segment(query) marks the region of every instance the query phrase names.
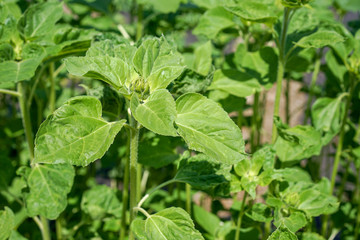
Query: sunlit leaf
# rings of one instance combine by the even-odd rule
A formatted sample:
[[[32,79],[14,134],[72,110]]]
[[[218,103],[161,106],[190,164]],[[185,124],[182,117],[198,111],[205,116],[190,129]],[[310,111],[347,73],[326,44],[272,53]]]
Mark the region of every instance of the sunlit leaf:
[[[75,165],[85,166],[102,157],[111,145],[115,137],[126,121],[124,120],[113,122],[107,122],[101,118],[102,110],[100,101],[94,97],[80,96],[71,99],[47,118],[41,125],[36,136],[35,143],[35,156],[34,163],[69,163]]]

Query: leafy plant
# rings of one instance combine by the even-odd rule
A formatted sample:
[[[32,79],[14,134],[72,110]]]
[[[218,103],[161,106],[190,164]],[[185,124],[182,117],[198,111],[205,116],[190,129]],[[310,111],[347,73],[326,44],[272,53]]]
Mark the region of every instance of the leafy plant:
[[[0,167],[0,239],[122,239],[198,239],[225,240],[256,239],[358,239],[360,232],[360,132],[359,123],[360,35],[358,20],[345,24],[342,17],[360,9],[354,1],[254,0],[206,0],[142,1],[120,0],[14,1],[0,0]],[[307,97],[299,110],[294,108],[296,90]],[[293,112],[301,113],[302,118],[294,121]],[[293,89],[298,84],[300,90]]]

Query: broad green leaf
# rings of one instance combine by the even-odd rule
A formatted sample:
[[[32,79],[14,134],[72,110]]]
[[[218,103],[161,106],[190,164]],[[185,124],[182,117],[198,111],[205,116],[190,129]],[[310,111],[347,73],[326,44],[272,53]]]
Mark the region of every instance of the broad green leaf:
[[[204,239],[199,232],[195,229],[194,224],[190,217],[186,211],[180,208],[172,207],[161,211],[155,214],[147,216],[146,220],[137,219],[132,222],[131,228],[134,233],[140,240],[144,239],[149,240],[172,240],[176,239],[191,240],[202,240]]]
[[[115,191],[109,187],[105,185],[97,185],[88,190],[83,194],[81,202],[81,209],[93,219],[93,220],[102,219],[108,214],[110,214],[118,218],[122,217],[121,216],[122,210],[122,206],[116,195]]]
[[[248,1],[244,0],[246,1],[242,1],[238,2],[235,6],[229,6],[225,7],[226,10],[240,17],[245,20],[249,21],[258,22],[275,22],[277,19],[277,14],[278,10],[274,7],[263,3],[260,1]]]
[[[244,158],[245,154],[244,147],[244,143],[240,129],[235,124],[229,117],[227,113],[216,103],[199,94],[194,93],[190,93],[184,95],[177,99],[176,103],[177,113],[177,118],[175,122],[178,127],[178,132],[186,141],[190,149],[202,152],[220,162],[232,164],[239,161]]]
[[[342,42],[345,40],[341,35],[334,31],[318,31],[310,35],[306,36],[302,38],[297,42],[295,44],[300,47],[305,48],[321,48],[326,46],[333,45],[337,43]]]
[[[325,145],[340,131],[342,118],[342,113],[345,105],[342,101],[344,95],[334,99],[330,98],[320,98],[316,100],[311,109],[312,117],[312,121],[316,129],[321,131],[325,133],[323,137],[322,145]]]
[[[80,96],[69,100],[46,119],[41,125],[36,136],[35,143],[35,154],[34,163],[68,163],[80,166],[85,166],[102,157],[111,145],[115,137],[126,121],[124,120],[113,122],[107,122],[101,118],[102,110],[100,101],[94,97]]]
[[[274,232],[269,236],[268,240],[298,240],[298,239],[294,233],[289,230],[286,226],[282,225],[281,225],[276,229],[276,231]]]
[[[231,94],[238,97],[245,97],[253,95],[257,91],[261,91],[261,86],[256,78],[244,72],[241,72],[233,69],[225,70],[219,70],[221,69],[215,71],[212,83],[211,84],[208,89],[211,90],[220,90]]]
[[[29,193],[24,193],[26,208],[29,216],[41,215],[49,219],[56,219],[62,211],[64,211],[67,205],[67,195],[70,191],[72,187],[75,174],[74,168],[70,165],[66,164],[42,165],[37,164],[31,169],[27,169],[25,176],[29,189]]]
[[[164,13],[176,12],[176,11],[179,7],[182,0],[174,0],[170,1],[166,0],[141,0],[137,2],[140,4],[146,4],[150,5],[157,11]]]
[[[277,130],[279,134],[277,139],[274,145],[274,148],[279,158],[282,162],[293,161],[298,161],[315,155],[319,155],[322,147],[321,142],[321,134],[311,126],[305,126],[299,125],[292,128],[280,123],[276,119]]]
[[[32,58],[24,60],[18,62],[14,61],[5,61],[1,63],[0,64],[0,83],[15,83],[26,80],[30,80],[34,75],[37,68],[40,64],[42,60],[42,56],[38,58]]]
[[[160,89],[155,91],[141,104],[140,101],[136,93],[133,94],[131,98],[131,110],[136,120],[145,127],[154,132],[161,135],[170,136],[177,136],[176,130],[174,126],[174,122],[176,117],[176,109],[175,102],[171,94],[165,89]]]
[[[302,234],[302,238],[300,239],[305,240],[325,240],[325,238],[324,238],[320,235],[316,233],[305,232]]]
[[[220,226],[221,222],[219,218],[214,214],[210,212],[207,211],[201,207],[194,205],[193,210],[194,218],[197,224],[198,224],[209,233],[213,236],[216,236],[216,232]]]
[[[195,57],[195,62],[194,60],[193,68],[195,71],[196,72],[204,76],[206,76],[209,72],[211,68],[212,60],[211,56],[212,54],[212,46],[211,41],[209,41],[195,49],[194,53]]]
[[[51,1],[49,2],[41,3],[30,6],[25,12],[23,16],[19,20],[18,24],[18,28],[23,37],[27,40],[32,40],[39,36],[46,35],[54,26],[57,21],[62,17],[63,11],[62,7],[62,3],[57,1]]]
[[[299,8],[311,2],[311,0],[281,0],[281,2],[285,7],[292,8]]]
[[[7,239],[11,234],[12,231],[15,226],[14,214],[10,208],[6,207],[5,206],[5,210],[1,210],[0,213],[0,239],[3,240]]]
[[[187,183],[196,188],[201,189],[208,189],[224,183],[228,182],[231,169],[231,165],[221,164],[211,159],[207,156],[203,154],[199,154],[195,156],[188,159],[185,159],[180,162],[180,165],[174,180]]]
[[[65,65],[68,71],[72,74],[77,76],[81,76],[88,77],[101,80],[111,85],[117,89],[128,87],[128,80],[132,79],[131,71],[131,67],[123,60],[119,58],[107,56],[98,56],[94,57],[88,56],[83,57],[72,57],[65,59]]]
[[[135,68],[138,73],[144,80],[146,84],[148,84],[151,93],[158,89],[164,89],[183,72],[184,68],[183,61],[181,54],[177,52],[173,49],[171,47],[164,37],[160,38],[151,38],[144,41],[140,46],[135,53],[133,60],[133,64]]]
[[[215,38],[218,33],[222,30],[231,27],[235,24],[233,21],[233,15],[226,10],[222,7],[217,7],[209,10],[205,12],[205,13],[200,19],[199,23],[195,29],[193,31],[194,34],[199,35],[204,35],[208,38],[211,39]]]

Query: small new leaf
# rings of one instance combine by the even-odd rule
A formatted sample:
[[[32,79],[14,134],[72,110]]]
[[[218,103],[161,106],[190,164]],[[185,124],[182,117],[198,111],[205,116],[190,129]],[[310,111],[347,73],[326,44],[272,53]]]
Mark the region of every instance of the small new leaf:
[[[172,96],[167,89],[160,89],[155,91],[146,99],[145,103],[140,104],[138,97],[136,93],[133,94],[131,98],[131,110],[136,120],[145,127],[154,132],[161,135],[170,136],[177,136],[176,130],[174,126],[174,122],[176,117],[176,109],[175,102]]]

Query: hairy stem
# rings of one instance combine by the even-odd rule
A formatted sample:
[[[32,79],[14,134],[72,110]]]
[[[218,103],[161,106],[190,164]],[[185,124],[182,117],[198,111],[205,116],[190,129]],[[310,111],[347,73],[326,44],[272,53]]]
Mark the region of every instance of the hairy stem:
[[[130,225],[135,218],[136,216],[136,211],[134,211],[134,207],[136,207],[137,203],[137,176],[138,162],[137,164],[138,158],[138,149],[139,133],[138,124],[136,120],[135,120],[132,115],[130,121],[131,119],[130,125],[134,129],[130,130]],[[130,232],[129,240],[134,240],[134,236],[132,232]]]
[[[25,86],[23,82],[19,82],[17,85],[17,90],[19,94],[19,102],[22,119],[23,126],[25,131],[25,135],[29,150],[31,163],[33,161],[34,155],[34,144],[32,128],[30,115],[28,106],[26,102],[26,90]]]
[[[245,205],[247,196],[247,192],[245,191],[243,198],[240,212],[238,218],[236,230],[235,236],[235,240],[239,240],[240,238],[240,232],[242,220],[242,218],[244,214]]]
[[[129,155],[130,145],[130,138],[128,138],[127,145],[127,155],[125,159],[124,157],[126,164],[125,162],[124,177],[123,182],[122,201],[122,212],[121,221],[120,236],[120,240],[124,240],[126,236],[126,226],[127,228],[126,219],[126,215],[128,207],[129,193],[129,181],[130,161]],[[131,131],[130,129],[128,132]],[[130,135],[130,134],[131,133],[127,134]]]
[[[275,99],[273,116],[275,117],[279,116],[280,101],[282,90],[282,81],[284,76],[284,72],[286,61],[285,56],[286,36],[290,18],[291,9],[285,7],[283,20],[282,27],[279,44],[279,58],[277,76],[276,91],[276,95]],[[275,123],[273,123],[272,132],[272,143],[275,143],[277,136],[277,132],[276,128]]]

